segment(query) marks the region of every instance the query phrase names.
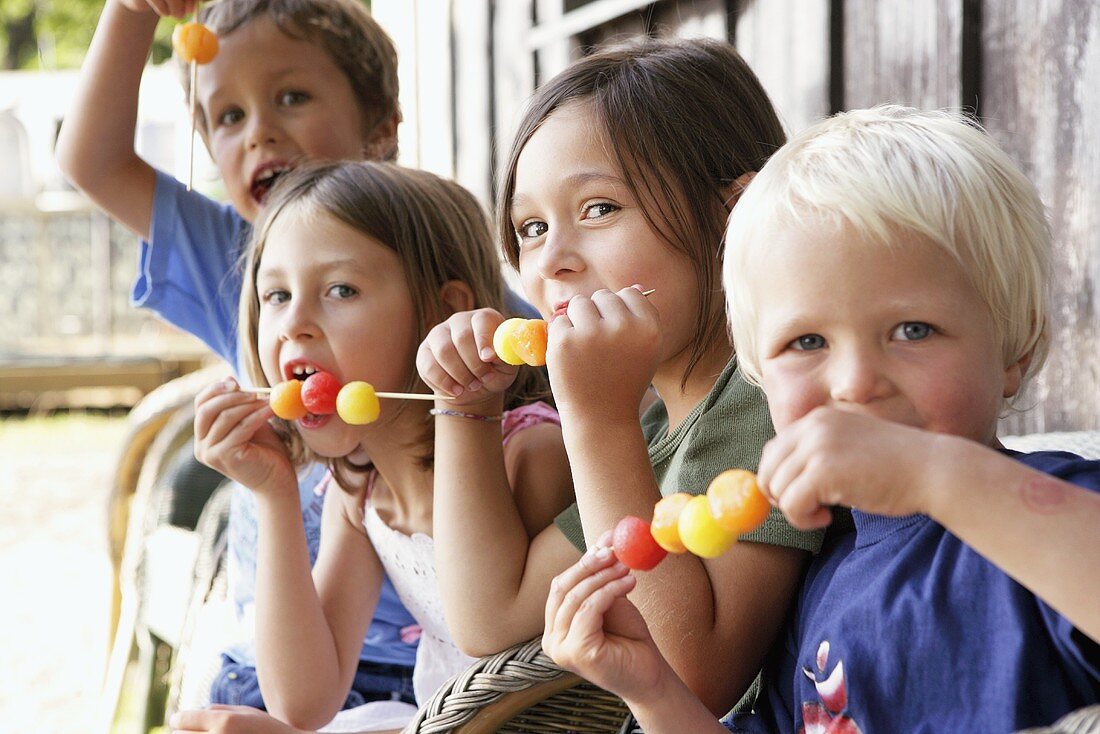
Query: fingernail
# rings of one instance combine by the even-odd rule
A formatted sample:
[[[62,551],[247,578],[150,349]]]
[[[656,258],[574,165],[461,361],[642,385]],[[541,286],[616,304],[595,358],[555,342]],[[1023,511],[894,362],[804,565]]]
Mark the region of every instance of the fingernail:
[[[236,381],[231,377],[227,377],[222,381],[221,385],[224,389],[229,390],[233,390],[236,386]]]
[[[452,396],[457,397],[461,395],[464,391],[464,388],[460,385],[456,385],[451,391]]]
[[[487,361],[492,359],[496,356],[494,350],[490,347],[485,347],[480,350],[479,355],[482,359]]]
[[[482,386],[482,382],[475,380],[469,384],[467,388],[471,391],[479,390]]]
[[[612,549],[605,547],[597,548],[594,554],[597,559],[603,561],[607,560],[611,557],[612,553]]]

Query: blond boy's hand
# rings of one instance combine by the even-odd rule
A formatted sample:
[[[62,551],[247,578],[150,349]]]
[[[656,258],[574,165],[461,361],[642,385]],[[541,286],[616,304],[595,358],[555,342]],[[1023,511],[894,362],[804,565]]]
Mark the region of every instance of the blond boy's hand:
[[[959,440],[880,419],[832,408],[817,408],[785,429],[764,447],[758,473],[759,486],[774,505],[780,508],[795,527],[803,529],[823,527],[831,521],[830,505],[841,505],[880,515],[896,516],[929,512],[931,493],[937,491],[930,479],[934,462],[945,460],[939,445],[944,441]]]
[[[635,586],[635,579],[604,543],[609,538],[606,534],[602,541],[552,582],[546,608],[543,648],[559,665],[616,694],[628,701],[639,701],[652,694],[668,675],[675,675],[658,650],[639,611],[626,597]]]
[[[456,407],[484,407],[488,413],[499,413],[503,405],[503,394],[515,380],[519,368],[504,363],[493,350],[493,336],[497,327],[504,321],[504,316],[491,308],[456,313],[432,329],[419,347],[416,363],[421,378],[434,392],[455,397],[446,405]]]

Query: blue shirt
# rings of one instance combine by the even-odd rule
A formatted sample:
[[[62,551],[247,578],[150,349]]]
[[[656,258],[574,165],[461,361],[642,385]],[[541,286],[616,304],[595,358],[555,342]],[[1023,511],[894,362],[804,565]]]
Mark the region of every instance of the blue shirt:
[[[765,669],[764,688],[753,715],[737,715],[729,725],[732,731],[761,732],[832,731],[841,732],[970,732],[1009,733],[1025,727],[1048,725],[1071,710],[1100,702],[1100,647],[1037,597],[927,516],[886,517],[851,511],[856,530],[830,537],[808,571],[793,614]],[[1100,491],[1100,463],[1060,452],[1008,453],[1029,466],[1093,491]]]

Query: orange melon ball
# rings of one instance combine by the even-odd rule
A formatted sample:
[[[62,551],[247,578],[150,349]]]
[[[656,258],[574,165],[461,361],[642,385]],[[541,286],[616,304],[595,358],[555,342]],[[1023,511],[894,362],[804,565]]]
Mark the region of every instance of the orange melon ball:
[[[758,487],[755,475],[751,472],[741,469],[732,469],[721,473],[713,479],[707,490],[710,511],[717,523],[727,530],[739,535],[750,532],[762,525],[770,512],[771,506]]]
[[[173,48],[178,56],[186,63],[194,62],[200,65],[208,63],[214,59],[217,54],[219,46],[216,34],[204,25],[193,21],[177,25],[173,32],[172,39]]]
[[[302,381],[294,380],[289,380],[280,383],[273,387],[269,397],[269,403],[276,416],[285,420],[292,421],[297,420],[307,415],[308,411],[303,404],[301,397]]]
[[[687,550],[680,537],[679,528],[679,518],[683,509],[691,499],[691,495],[679,492],[662,498],[655,505],[650,530],[656,542],[667,551],[673,553],[683,553]]]

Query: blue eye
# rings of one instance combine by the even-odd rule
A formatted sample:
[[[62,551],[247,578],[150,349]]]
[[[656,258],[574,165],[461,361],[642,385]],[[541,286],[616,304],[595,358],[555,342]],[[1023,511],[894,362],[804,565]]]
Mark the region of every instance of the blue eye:
[[[290,295],[288,291],[279,289],[273,289],[264,293],[261,300],[265,303],[276,305],[284,303],[290,299]]]
[[[352,286],[345,284],[336,284],[329,289],[329,293],[339,299],[346,299],[351,298],[358,294],[358,290]]]
[[[546,234],[548,227],[547,223],[537,220],[532,220],[523,223],[516,231],[518,237],[522,240],[536,238]]]
[[[925,339],[932,335],[934,331],[932,326],[924,322],[903,322],[896,327],[892,336],[894,338],[909,341],[917,341]]]
[[[798,337],[790,343],[790,348],[800,351],[811,351],[821,349],[825,347],[826,343],[822,336],[815,334],[811,334]]]

